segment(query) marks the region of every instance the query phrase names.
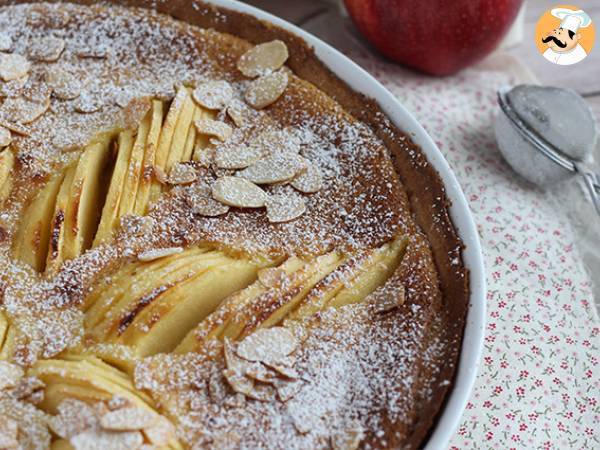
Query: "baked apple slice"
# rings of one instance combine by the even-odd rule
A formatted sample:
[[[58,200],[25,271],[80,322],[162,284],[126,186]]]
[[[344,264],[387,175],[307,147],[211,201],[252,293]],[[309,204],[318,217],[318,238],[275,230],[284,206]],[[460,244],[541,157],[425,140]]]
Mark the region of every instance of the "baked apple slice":
[[[0,203],[4,202],[9,194],[12,187],[12,172],[14,165],[14,153],[9,149],[5,149],[0,152]]]

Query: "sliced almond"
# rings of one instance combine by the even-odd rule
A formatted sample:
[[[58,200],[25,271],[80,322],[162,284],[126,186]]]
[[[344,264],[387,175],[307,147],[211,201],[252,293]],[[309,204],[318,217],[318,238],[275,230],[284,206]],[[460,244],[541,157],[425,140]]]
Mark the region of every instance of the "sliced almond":
[[[203,107],[213,110],[219,110],[227,107],[233,97],[234,92],[232,87],[227,81],[221,80],[210,81],[199,84],[194,90],[192,94],[194,100]]]
[[[384,313],[395,309],[401,306],[405,302],[405,297],[404,290],[397,292],[387,292],[375,296],[372,303],[376,312],[380,313]]]
[[[134,129],[138,128],[140,124],[151,108],[152,104],[150,99],[146,97],[141,98],[135,98],[130,100],[122,110],[122,115],[124,119],[125,128]]]
[[[187,201],[190,203],[190,208],[192,213],[208,217],[214,217],[219,216],[225,214],[229,211],[229,206],[226,205],[216,200],[211,197],[199,196],[195,196]]]
[[[15,387],[19,381],[24,375],[23,369],[19,366],[6,361],[0,361],[0,391],[9,388]]]
[[[333,434],[331,440],[331,445],[333,450],[356,450],[359,446],[364,437],[364,431],[362,425],[357,421],[353,421],[348,427]]]
[[[182,163],[178,163],[173,166],[169,174],[168,183],[175,185],[182,185],[189,184],[197,180],[198,175],[194,167],[188,164]]]
[[[0,415],[0,448],[5,449],[16,449],[19,447],[18,436],[18,423],[9,417],[4,415]]]
[[[224,122],[215,120],[207,119],[195,120],[195,125],[198,131],[202,134],[204,134],[217,137],[220,141],[225,141],[233,134],[233,129],[229,125]]]
[[[215,163],[219,168],[226,169],[243,169],[257,162],[263,155],[262,150],[256,145],[242,145],[224,145],[220,146],[215,149]]]
[[[194,154],[194,159],[201,164],[204,168],[210,168],[214,162],[215,156],[215,150],[213,147],[199,148],[197,147]]]
[[[138,431],[133,431],[119,432],[100,430],[89,430],[75,436],[70,439],[71,444],[75,450],[127,450],[138,449],[143,443],[143,435]]]
[[[27,84],[29,80],[29,75],[25,75],[24,77],[14,79],[4,83],[0,83],[0,97],[16,97],[20,96],[23,90]]]
[[[106,403],[106,407],[107,407],[109,411],[113,411],[124,408],[132,406],[132,402],[128,399],[124,397],[116,395],[115,395]]]
[[[291,180],[298,174],[306,169],[306,160],[297,154],[284,152],[272,155],[258,161],[254,164],[238,172],[236,175],[257,184],[272,184],[285,182]]]
[[[223,374],[226,379],[228,383],[235,392],[247,395],[253,390],[254,386],[254,381],[230,369],[224,369]]]
[[[82,92],[79,97],[75,103],[74,108],[77,112],[84,114],[91,114],[100,111],[104,105],[104,101],[101,95],[96,93],[86,92]]]
[[[62,401],[57,408],[59,414],[50,418],[49,423],[51,430],[61,438],[68,439],[88,429],[95,428],[98,424],[98,418],[93,407],[82,401],[69,398]]]
[[[19,124],[28,124],[33,122],[43,115],[48,110],[50,103],[49,98],[42,102],[33,101],[29,100],[24,97],[7,98],[4,103],[0,108],[0,115],[10,121]]]
[[[47,83],[52,87],[54,96],[62,100],[69,100],[77,98],[81,92],[81,82],[75,76],[63,69],[57,68],[49,70],[46,79]]]
[[[305,160],[306,170],[298,174],[290,183],[297,190],[304,193],[314,193],[319,191],[322,187],[323,182],[321,174],[319,170],[312,162]]]
[[[266,384],[256,383],[251,391],[247,395],[248,397],[258,401],[267,402],[271,402],[275,400],[276,396],[276,391],[274,387],[270,385]]]
[[[252,363],[248,368],[246,372],[246,376],[263,383],[274,383],[278,379],[276,374],[263,365],[259,363]]]
[[[107,57],[109,53],[109,48],[104,45],[91,45],[89,46],[84,46],[76,50],[75,52],[78,57],[85,59],[103,59]]]
[[[306,210],[306,205],[304,199],[298,195],[280,194],[270,195],[265,204],[267,213],[267,217],[270,222],[275,223],[287,222],[295,219],[302,215]]]
[[[64,50],[65,46],[65,42],[63,39],[52,37],[46,37],[34,41],[29,48],[29,58],[34,61],[45,62],[53,62],[57,61]]]
[[[305,382],[301,380],[296,380],[294,381],[281,381],[275,384],[277,395],[280,401],[286,402],[298,394],[302,388],[305,384]]]
[[[261,109],[266,107],[278,100],[285,90],[288,84],[288,75],[282,71],[278,71],[261,77],[251,82],[248,87],[245,93],[245,101],[251,106],[257,109]]]
[[[242,127],[246,122],[246,108],[241,102],[237,101],[232,101],[227,107],[226,111],[228,115],[237,127]]]
[[[17,134],[24,136],[28,136],[31,134],[31,130],[27,127],[21,124],[7,120],[0,115],[0,126],[1,126]]]
[[[280,40],[274,40],[269,42],[257,45],[249,50],[240,57],[237,64],[238,69],[246,76],[252,78],[268,74],[280,68],[289,57],[288,50],[284,42]]]
[[[148,409],[137,407],[124,407],[113,411],[109,411],[100,418],[100,425],[104,430],[119,431],[134,431],[152,427],[158,420],[158,414]]]
[[[286,357],[296,349],[298,345],[296,337],[286,327],[270,327],[272,328],[259,329],[240,342],[237,349],[237,354],[241,357],[249,361],[271,361]]]
[[[41,380],[36,377],[31,376],[22,378],[13,390],[11,394],[13,398],[22,401],[37,404],[43,401],[45,384]]]
[[[259,187],[245,179],[236,177],[226,176],[216,180],[212,187],[212,194],[213,198],[229,206],[245,208],[259,208],[264,206],[267,199],[267,194]]]
[[[166,445],[175,438],[175,427],[169,420],[162,416],[159,416],[151,427],[147,427],[143,429],[143,433],[151,444],[162,446]]]
[[[160,183],[164,185],[168,184],[168,179],[167,175],[163,169],[161,167],[157,166],[152,166],[152,173],[155,179]]]
[[[246,375],[246,372],[250,369],[251,363],[244,359],[239,357],[236,353],[230,340],[226,338],[224,342],[224,356],[227,369],[235,372],[241,375]]]
[[[0,32],[0,52],[7,52],[11,50],[13,43],[13,41],[10,35],[6,32]]]
[[[31,64],[24,56],[14,53],[10,54],[0,53],[0,78],[5,81],[9,81],[21,78],[25,76],[30,72]]]
[[[0,126],[0,148],[2,148],[6,147],[11,144],[12,140],[12,136],[11,132],[7,128]],[[1,386],[1,382],[0,380],[0,384]]]
[[[156,260],[165,257],[180,253],[184,250],[180,247],[168,247],[170,248],[155,249],[147,250],[138,254],[138,260],[146,262]]]
[[[238,393],[236,393],[236,394],[227,398],[224,403],[225,405],[231,408],[242,408],[245,406],[246,402],[246,396],[242,394]]]
[[[131,214],[127,214],[120,218],[120,222],[121,228],[125,231],[127,235],[137,237],[141,237],[149,235],[152,231],[155,224],[155,220],[149,216],[142,216]]]

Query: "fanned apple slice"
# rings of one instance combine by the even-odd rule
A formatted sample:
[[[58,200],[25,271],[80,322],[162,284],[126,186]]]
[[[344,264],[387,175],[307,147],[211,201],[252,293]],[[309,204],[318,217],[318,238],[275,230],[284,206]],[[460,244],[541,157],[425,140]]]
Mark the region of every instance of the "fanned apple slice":
[[[12,187],[12,172],[14,165],[14,155],[13,151],[9,148],[0,151],[0,203],[4,202],[4,201],[8,196]]]
[[[10,324],[6,315],[3,311],[0,311],[0,360],[3,360],[2,356],[3,352],[4,345],[8,332]]]
[[[131,153],[126,177],[124,183],[121,200],[119,206],[118,218],[134,212],[137,193],[143,165],[145,149],[146,148],[152,120],[152,113],[148,112],[144,118],[140,123]]]
[[[188,105],[191,100],[191,96],[189,90],[185,87],[180,87],[175,97],[172,102],[163,124],[161,131],[152,166],[164,171],[166,167],[180,115],[184,107]],[[159,181],[154,178],[151,184],[148,204],[154,203],[158,198],[162,190],[162,186]]]
[[[217,310],[187,336],[177,348],[176,352],[187,352],[200,350],[208,340],[214,338],[225,339],[237,339],[249,334],[257,328],[273,321],[275,313],[284,316],[287,311],[294,308],[318,282],[332,272],[344,261],[344,257],[336,253],[331,253],[316,258],[308,263],[296,258],[289,260],[281,266],[269,271],[279,271],[280,282],[276,282],[271,286],[263,278],[241,292],[224,301]]]
[[[135,389],[129,377],[95,357],[89,356],[84,358],[68,360],[59,359],[40,360],[28,371],[28,375],[38,377],[45,385],[45,392],[44,399],[38,406],[43,410],[52,414],[56,414],[58,405],[66,398],[74,398],[92,404],[100,400],[109,400],[115,396],[124,398],[136,406],[153,410],[152,401],[147,395]]]
[[[45,272],[54,273],[59,269],[65,259],[63,255],[65,234],[65,215],[69,205],[69,199],[71,188],[75,173],[76,165],[71,165],[66,170],[64,178],[62,181],[56,201],[54,210],[50,225],[48,252],[46,262]]]
[[[194,350],[199,342],[203,342],[213,339],[222,339],[225,330],[234,319],[236,315],[244,310],[246,305],[267,292],[270,288],[260,281],[257,281],[246,288],[229,296],[221,303],[217,309],[198,325],[195,329],[191,330],[176,348],[174,352],[181,353],[186,353]],[[292,257],[276,268],[265,269],[271,271],[276,271],[283,276],[287,277],[298,271],[307,264],[301,259],[296,257]]]
[[[79,159],[72,182],[67,209],[65,215],[65,234],[63,244],[63,256],[65,260],[76,258],[91,246],[97,226],[101,203],[103,198],[103,187],[106,181],[103,176],[109,157],[109,141],[108,136],[105,140],[92,144],[85,149]]]
[[[377,288],[386,282],[400,264],[407,244],[407,239],[399,238],[376,249],[364,251],[349,260],[337,270],[330,279],[317,286],[309,293],[296,310],[287,316],[291,319],[297,319],[311,316],[328,307],[337,307],[361,301]]]
[[[164,116],[164,103],[155,99],[152,103],[151,123],[145,147],[144,155],[138,189],[135,200],[134,213],[138,215],[144,215],[146,214],[150,196],[150,191],[153,181],[153,168],[155,160],[155,156],[160,139]]]
[[[193,124],[202,117],[202,108],[198,107],[195,107],[191,126],[189,127],[187,136],[183,152],[181,157],[181,161],[188,161],[192,158],[195,146],[198,133],[196,128]]]
[[[166,163],[163,168],[166,173],[169,173],[175,164],[184,160],[184,157],[187,140],[190,129],[195,127],[193,123],[193,119],[196,107],[192,98],[188,90],[188,96],[185,100],[183,105],[176,125]]]
[[[206,317],[229,295],[248,286],[256,279],[258,268],[255,263],[248,260],[234,260],[218,266],[214,266],[183,282],[176,285],[159,296],[144,309],[132,311],[133,317],[127,316],[123,319],[131,320],[131,324],[124,329],[120,335],[116,336],[116,342],[132,346],[138,355],[145,356],[173,350],[186,334]]]
[[[26,208],[24,213],[21,218],[14,241],[13,251],[14,257],[30,265],[39,272],[44,272],[48,251],[51,223],[59,190],[64,180],[64,171],[50,179],[43,188],[32,200]]]
[[[191,266],[196,258],[207,251],[197,247],[186,250],[182,253],[148,262],[139,262],[126,265],[116,273],[111,275],[106,281],[85,298],[83,308],[86,313],[85,325],[88,330],[104,319],[110,309],[116,306],[121,299],[143,294],[142,293],[153,289],[166,281],[171,273],[175,272],[182,267],[186,268]]]
[[[105,240],[112,236],[113,231],[117,228],[118,220],[119,205],[122,197],[124,184],[125,180],[128,175],[127,171],[133,145],[134,132],[131,130],[126,130],[119,133],[117,159],[114,167],[100,221],[94,240],[93,245],[96,246]]]
[[[10,326],[9,322],[5,333],[4,340],[0,349],[0,360],[8,360],[12,359],[15,347],[16,331],[14,326]]]

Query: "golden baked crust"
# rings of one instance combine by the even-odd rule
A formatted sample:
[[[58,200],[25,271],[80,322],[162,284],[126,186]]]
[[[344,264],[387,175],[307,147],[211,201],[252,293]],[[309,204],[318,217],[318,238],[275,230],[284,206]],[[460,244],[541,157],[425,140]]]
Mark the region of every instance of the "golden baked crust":
[[[315,58],[305,42],[278,28],[245,15],[200,3],[170,2],[157,8],[200,29],[145,10],[112,7],[39,4],[0,8],[0,24],[12,37],[11,53],[27,54],[34,40],[54,33],[68,44],[57,62],[35,62],[25,88],[41,84],[61,65],[85,83],[76,99],[50,98],[50,109],[28,126],[28,136],[12,135],[10,173],[1,216],[3,324],[2,357],[24,366],[45,383],[46,399],[38,406],[55,415],[59,399],[76,393],[66,386],[58,388],[52,371],[109,363],[119,368],[138,395],[128,400],[166,415],[177,425],[180,445],[220,446],[217,435],[225,435],[234,446],[323,447],[352,444],[352,436],[375,447],[416,448],[424,440],[451,384],[462,337],[468,295],[467,275],[460,258],[461,244],[448,217],[446,197],[439,177],[416,146],[389,122],[374,102],[350,90]],[[126,141],[142,134],[143,125],[131,124],[131,99],[155,98],[152,108],[173,108],[173,83],[199,84],[208,79],[227,80],[241,97],[249,82],[237,69],[238,58],[255,43],[281,39],[289,50],[289,82],[281,98],[260,112],[249,109],[249,119],[232,135],[232,142],[244,143],[266,129],[294,129],[304,154],[323,171],[324,188],[306,197],[306,213],[287,224],[271,223],[263,210],[232,209],[225,216],[209,217],[191,213],[192,186],[159,187],[155,205],[121,207],[101,240],[104,211],[97,211],[99,224],[81,225],[66,194],[64,211],[57,207],[61,201],[60,188],[90,154],[103,169],[95,171],[98,185],[113,184]],[[282,328],[292,329],[301,344],[295,349],[294,376],[278,376],[302,384],[291,398],[281,398],[289,387],[257,382],[253,388],[267,386],[260,395],[254,390],[238,405],[219,394],[237,386],[230,378],[222,378],[224,337],[231,339],[234,350],[260,328]],[[36,200],[46,192],[54,201],[52,226],[36,229],[34,247],[47,244],[48,258],[21,258],[25,216],[39,210]],[[264,267],[280,266],[293,255],[302,267],[284,275],[284,285],[266,286]],[[79,250],[61,250],[61,234],[78,227],[95,230],[96,238],[85,237]],[[139,256],[149,249],[186,249],[153,261]],[[221,175],[192,163],[203,182],[210,184]],[[2,97],[23,96],[19,86],[4,82]],[[140,235],[140,222],[124,220],[134,211],[151,220]],[[209,281],[222,288],[197,300],[189,292],[208,289]],[[112,388],[90,396],[81,394],[86,402],[110,397]],[[267,193],[289,193],[291,186],[266,186]],[[246,296],[252,315],[239,308],[239,296]],[[369,281],[372,273],[386,274],[382,280]],[[97,198],[111,199],[110,187]],[[117,145],[115,156],[110,156],[111,145]]]

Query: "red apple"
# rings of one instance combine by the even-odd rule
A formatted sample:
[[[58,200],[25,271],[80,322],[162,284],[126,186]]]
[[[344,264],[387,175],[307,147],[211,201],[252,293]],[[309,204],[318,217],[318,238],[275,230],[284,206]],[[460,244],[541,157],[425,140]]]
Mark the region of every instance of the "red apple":
[[[450,75],[478,61],[495,49],[515,18],[523,0],[344,0],[349,13],[358,28],[370,43],[386,56],[394,60],[433,75]]]

